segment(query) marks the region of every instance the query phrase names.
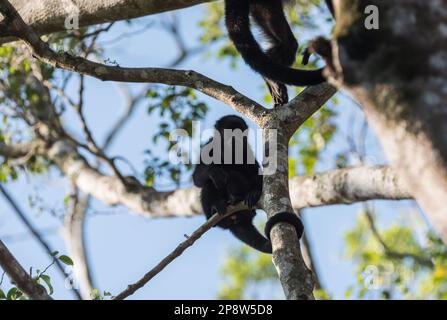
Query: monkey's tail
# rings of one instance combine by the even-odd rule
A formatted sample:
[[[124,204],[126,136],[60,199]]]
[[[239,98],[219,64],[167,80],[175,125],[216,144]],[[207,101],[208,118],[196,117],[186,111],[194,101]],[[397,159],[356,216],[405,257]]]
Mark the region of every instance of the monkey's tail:
[[[327,81],[323,76],[323,68],[315,70],[303,70],[286,67],[270,59],[263,51],[252,34],[250,27],[249,12],[249,0],[225,0],[226,24],[230,38],[245,61],[251,68],[260,73],[265,77],[277,81],[296,86],[306,86],[319,84]]]
[[[229,229],[233,235],[246,244],[259,251],[270,254],[272,253],[272,249],[271,242],[261,234],[253,224],[251,212],[240,211],[234,214],[242,218],[238,219],[237,218],[237,222],[230,226]],[[251,218],[247,219],[241,217],[247,216],[251,215]]]

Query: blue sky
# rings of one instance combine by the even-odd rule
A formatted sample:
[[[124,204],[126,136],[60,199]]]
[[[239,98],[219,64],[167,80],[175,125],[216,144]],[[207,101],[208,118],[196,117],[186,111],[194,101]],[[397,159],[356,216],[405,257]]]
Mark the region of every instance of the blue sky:
[[[162,219],[146,219],[132,214],[125,208],[108,208],[95,200],[94,206],[100,213],[88,218],[87,233],[88,252],[91,259],[94,277],[99,288],[116,294],[140,277],[163,258],[181,241],[204,221],[203,217]],[[219,269],[229,248],[239,244],[228,232],[213,229],[134,296],[133,299],[215,299],[220,281]],[[354,226],[360,205],[308,209],[303,213],[307,229],[316,257],[323,284],[335,298],[343,298],[346,287],[355,282],[353,265],[342,257],[344,232]],[[28,206],[28,197],[38,194],[47,206],[63,207],[63,198],[69,190],[69,185],[57,171],[52,170],[49,174],[41,177],[25,176],[7,186],[36,225],[43,230],[50,228],[59,231],[44,234],[55,250],[66,253],[61,234],[61,221],[45,209],[41,212]],[[164,66],[175,58],[176,48],[170,37],[160,30],[151,30],[133,37],[127,37],[115,45],[108,46],[105,56],[117,61],[121,66]],[[120,114],[123,104],[115,84],[88,78],[86,90],[86,107],[87,119],[97,139],[101,139]],[[242,63],[236,71],[229,68],[228,62],[207,59],[202,55],[197,55],[183,63],[179,68],[195,70],[221,82],[234,86],[237,90],[258,101],[262,100],[262,79]],[[124,155],[138,170],[143,168],[144,150],[152,147],[151,137],[158,119],[147,115],[145,101],[110,149],[109,155]],[[22,234],[25,230],[2,198],[0,198],[0,236],[24,266],[43,269],[50,261],[32,238],[12,239],[10,235]],[[197,44],[198,32],[197,23],[203,14],[203,5],[181,11],[182,33],[192,47]],[[377,203],[380,213],[380,223],[386,225],[391,223],[401,210],[402,206],[409,206],[410,202],[396,203],[382,201]],[[339,125],[344,129],[354,113],[361,120],[361,113],[348,97],[341,94],[339,108]],[[219,102],[200,95],[212,108],[202,127],[209,128],[221,115],[234,113],[230,108]],[[336,151],[347,146],[343,136],[339,135],[324,155],[319,170],[331,169]],[[55,269],[49,269],[55,286],[54,298],[71,298]],[[118,23],[104,39],[113,39],[121,34],[132,30],[124,23]],[[371,138],[371,153],[377,155],[376,162],[384,162],[376,145]],[[76,133],[78,124],[70,115],[64,120]],[[133,30],[150,21],[151,17],[140,20]],[[154,148],[156,152],[162,153],[161,149]]]

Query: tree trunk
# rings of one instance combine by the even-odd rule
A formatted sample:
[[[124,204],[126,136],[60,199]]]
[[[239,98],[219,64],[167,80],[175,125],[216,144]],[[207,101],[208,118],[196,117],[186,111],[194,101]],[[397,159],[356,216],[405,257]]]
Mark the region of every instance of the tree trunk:
[[[368,121],[376,133],[392,166],[408,186],[411,193],[424,210],[433,225],[447,244],[447,109],[445,105],[447,101],[447,35],[446,31],[447,11],[447,1],[407,0],[359,0],[355,2],[346,0],[338,0],[337,11],[336,43],[334,49],[336,71],[334,83],[346,90],[361,104]],[[377,6],[380,17],[378,29],[367,30],[365,8],[370,5]]]

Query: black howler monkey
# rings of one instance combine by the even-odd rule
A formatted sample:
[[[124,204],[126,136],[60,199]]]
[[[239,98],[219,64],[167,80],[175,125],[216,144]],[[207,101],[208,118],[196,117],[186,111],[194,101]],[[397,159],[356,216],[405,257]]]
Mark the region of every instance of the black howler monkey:
[[[286,0],[225,0],[225,21],[230,38],[245,61],[250,67],[261,74],[265,79],[275,105],[280,105],[288,102],[287,88],[284,84],[300,86],[306,86],[319,84],[325,81],[322,73],[323,68],[315,70],[304,70],[289,68],[294,62],[298,47],[298,43],[285,16],[283,4]],[[262,30],[271,46],[265,53],[259,45],[250,30],[250,15]],[[330,10],[333,16],[333,7],[332,0],[325,0]]]
[[[219,222],[218,226],[229,230],[239,239],[248,245],[262,252],[271,253],[272,249],[269,237],[271,228],[278,222],[287,222],[296,227],[298,237],[302,236],[303,226],[298,216],[294,213],[284,212],[275,214],[273,218],[267,221],[265,230],[267,238],[262,235],[253,224],[253,220],[256,214],[255,207],[262,194],[262,176],[259,171],[260,167],[248,143],[247,131],[248,127],[243,119],[234,115],[220,118],[215,125],[215,135],[202,147],[200,162],[196,167],[193,174],[194,184],[201,189],[201,202],[204,213],[208,220],[214,213],[226,214],[228,205],[234,205],[243,201],[250,209],[239,211],[225,218]],[[213,162],[204,160],[205,156],[214,157]],[[214,152],[221,152],[216,156]]]

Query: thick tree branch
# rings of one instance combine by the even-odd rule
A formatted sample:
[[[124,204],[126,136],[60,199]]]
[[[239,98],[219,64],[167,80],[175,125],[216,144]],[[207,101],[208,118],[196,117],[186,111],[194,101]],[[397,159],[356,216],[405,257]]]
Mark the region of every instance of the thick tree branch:
[[[116,177],[106,176],[89,166],[85,159],[78,155],[74,146],[67,141],[60,141],[55,143],[49,152],[49,157],[57,164],[60,169],[82,192],[95,198],[111,206],[118,205],[124,205],[133,212],[139,214],[156,217],[161,217],[196,214],[201,212],[200,202],[198,201],[199,189],[189,189],[179,190],[172,192],[157,192],[150,188],[142,188],[141,190],[129,192]]]
[[[34,56],[46,63],[54,67],[90,76],[105,81],[148,83],[160,83],[170,85],[178,85],[193,88],[207,95],[223,102],[254,121],[259,122],[267,112],[261,105],[241,94],[231,87],[220,83],[209,78],[194,71],[189,71],[155,68],[125,68],[97,63],[81,57],[76,57],[64,52],[55,52],[25,23],[11,4],[6,0],[0,3],[0,11],[7,19],[6,26],[4,32],[9,33],[26,42],[32,51]]]
[[[46,293],[45,289],[37,284],[34,280],[23,268],[0,239],[0,265],[2,268],[8,275],[13,283],[24,293],[31,299],[36,300],[52,300],[52,298]]]
[[[8,145],[0,141],[0,156],[7,159],[16,159],[26,157],[37,154],[43,150],[43,144],[36,141],[37,142],[23,143],[19,143],[11,145]]]
[[[398,200],[409,199],[411,198],[408,186],[396,175],[395,171],[387,167],[359,167],[355,168],[340,169],[314,175],[307,177],[295,177],[290,180],[291,197],[293,208],[305,208],[330,205],[335,204],[349,204],[376,199]]]
[[[277,270],[281,284],[287,300],[309,300],[314,299],[313,292],[315,282],[313,278],[312,273],[307,267],[302,256],[298,238],[294,228],[291,224],[282,222],[273,226],[270,233],[273,251],[272,256],[273,262]],[[272,127],[267,132],[265,151],[270,154],[274,149],[277,153],[274,166],[277,167],[271,175],[264,175],[263,184],[263,197],[262,206],[270,219],[277,213],[284,212],[293,212],[289,191],[288,170],[288,155],[289,135],[280,129],[281,122],[273,121],[268,124]]]
[[[321,108],[337,91],[333,86],[327,83],[324,83],[319,85],[307,87],[303,91],[287,104],[275,109],[274,115],[281,123],[282,127],[289,136],[292,136],[296,131],[307,119]],[[266,121],[272,121],[267,116],[263,124],[267,125]]]
[[[56,163],[64,174],[84,193],[92,196],[108,205],[124,205],[134,213],[152,217],[193,216],[201,213],[201,207],[199,199],[199,188],[180,189],[170,192],[158,192],[151,188],[144,188],[136,192],[130,192],[125,189],[117,178],[104,175],[94,169],[81,157],[77,153],[75,148],[68,142],[60,141],[53,146],[49,153],[50,158]],[[359,168],[341,169],[318,174],[310,177],[298,177],[291,179],[290,184],[291,199],[293,208],[300,209],[310,207],[337,204],[347,204],[376,199],[384,199],[397,200],[411,198],[407,188],[393,171],[386,167],[361,167]]]
[[[79,0],[75,1],[67,0],[35,0],[31,1],[27,0],[11,0],[12,5],[16,8],[27,23],[41,35],[66,30],[65,23],[66,19],[78,14],[79,20],[79,26],[82,27],[114,21],[130,19],[188,7],[198,4],[212,1],[210,0],[97,0],[93,1],[89,0]],[[4,43],[13,39],[11,38],[2,38],[0,43]]]

